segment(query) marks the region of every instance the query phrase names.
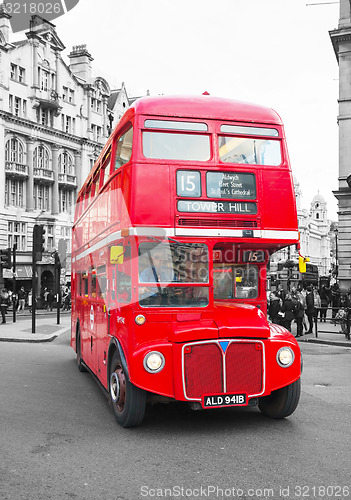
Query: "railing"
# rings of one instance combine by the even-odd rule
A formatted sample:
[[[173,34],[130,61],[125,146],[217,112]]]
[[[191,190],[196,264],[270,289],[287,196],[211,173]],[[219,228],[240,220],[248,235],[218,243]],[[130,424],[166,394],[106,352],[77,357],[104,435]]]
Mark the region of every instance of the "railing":
[[[21,177],[28,177],[29,175],[29,170],[27,165],[21,163],[9,161],[5,161],[5,172],[8,173]]]
[[[54,182],[54,175],[53,171],[47,169],[39,168],[33,168],[34,178],[49,181]]]
[[[71,174],[65,174],[59,173],[58,176],[58,182],[67,186],[76,187],[77,185],[76,176]]]

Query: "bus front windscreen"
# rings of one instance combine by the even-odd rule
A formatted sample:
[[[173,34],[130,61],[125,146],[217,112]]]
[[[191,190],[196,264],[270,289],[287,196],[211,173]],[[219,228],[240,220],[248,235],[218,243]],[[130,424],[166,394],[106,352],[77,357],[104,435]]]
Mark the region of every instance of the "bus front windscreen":
[[[209,295],[209,276],[208,249],[206,245],[193,243],[183,244],[171,242],[167,243],[144,242],[139,245],[139,302],[141,306],[148,307],[204,307],[208,305]]]
[[[219,264],[214,264],[214,272],[213,276],[214,284],[214,298],[218,300],[235,299],[245,299],[256,298],[258,295],[258,266],[246,264],[234,265],[221,263]]]

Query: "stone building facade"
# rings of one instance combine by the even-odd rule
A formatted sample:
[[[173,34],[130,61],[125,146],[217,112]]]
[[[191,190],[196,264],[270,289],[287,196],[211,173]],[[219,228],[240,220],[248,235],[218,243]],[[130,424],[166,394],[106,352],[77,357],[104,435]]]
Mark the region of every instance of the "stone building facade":
[[[346,293],[351,287],[351,7],[350,0],[340,0],[340,15],[338,28],[329,32],[339,66],[339,113],[338,117],[339,131],[339,188],[334,193],[338,201],[338,279],[341,291]]]
[[[62,53],[65,48],[56,31],[54,25],[37,16],[33,17],[23,40],[11,43],[9,17],[2,3],[0,9],[0,249],[17,246],[17,278],[26,289],[30,289],[32,236],[34,224],[42,224],[46,231],[46,251],[39,266],[39,287],[53,287],[54,281],[53,253],[60,239],[65,240],[69,257],[73,214],[77,192],[93,165],[113,127],[130,104],[124,84],[120,89],[112,90],[105,79],[92,73],[92,57],[85,45],[74,46],[68,56],[68,62],[63,59]],[[3,270],[0,281],[11,287],[12,270]],[[67,280],[70,272],[68,257],[66,268]]]
[[[332,221],[328,220],[327,203],[323,196],[319,192],[314,196],[310,204],[310,209],[308,210],[302,207],[302,193],[300,185],[295,177],[294,182],[298,221],[298,226],[300,234],[300,254],[310,258],[310,262],[318,267],[319,276],[332,276],[331,270],[333,269],[335,258],[334,242],[335,238]],[[298,261],[298,254],[294,246],[280,250],[271,257],[271,272],[277,271],[277,263],[281,261],[291,260]]]

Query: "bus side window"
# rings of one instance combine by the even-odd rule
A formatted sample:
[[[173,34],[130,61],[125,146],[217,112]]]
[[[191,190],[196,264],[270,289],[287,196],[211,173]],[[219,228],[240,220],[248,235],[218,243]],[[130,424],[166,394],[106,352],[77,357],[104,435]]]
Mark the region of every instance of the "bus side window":
[[[124,133],[118,140],[115,159],[115,170],[116,170],[125,164],[130,160],[132,153],[133,131],[132,127]]]
[[[75,294],[76,296],[80,296],[82,295],[81,284],[81,273],[80,271],[76,273],[76,280],[75,278],[76,290]]]
[[[82,276],[81,274],[82,280],[82,284],[81,289],[84,296],[87,297],[88,295],[88,276],[86,272],[82,272]]]
[[[99,266],[97,269],[97,297],[99,298],[106,299],[106,267],[104,264],[103,266]]]

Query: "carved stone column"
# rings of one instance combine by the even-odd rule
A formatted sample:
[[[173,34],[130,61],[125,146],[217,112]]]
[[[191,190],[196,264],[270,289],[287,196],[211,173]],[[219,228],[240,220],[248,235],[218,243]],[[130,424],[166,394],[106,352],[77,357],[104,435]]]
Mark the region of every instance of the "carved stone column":
[[[53,143],[51,147],[52,151],[52,167],[54,175],[54,183],[52,186],[52,214],[58,214],[59,212],[59,184],[58,180],[59,168],[58,162],[59,150],[59,146]]]
[[[26,142],[27,148],[27,158],[28,172],[29,176],[26,185],[26,211],[34,211],[34,167],[33,162],[34,144],[34,140],[31,138],[27,138]]]

